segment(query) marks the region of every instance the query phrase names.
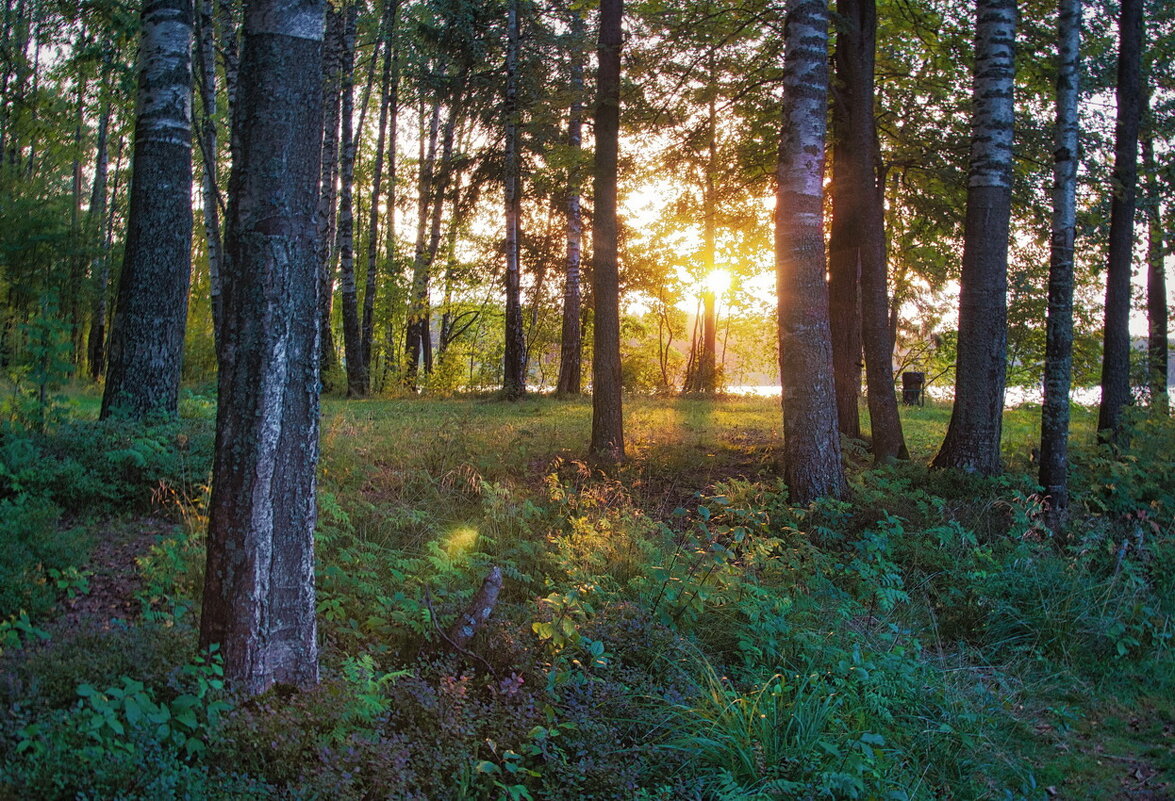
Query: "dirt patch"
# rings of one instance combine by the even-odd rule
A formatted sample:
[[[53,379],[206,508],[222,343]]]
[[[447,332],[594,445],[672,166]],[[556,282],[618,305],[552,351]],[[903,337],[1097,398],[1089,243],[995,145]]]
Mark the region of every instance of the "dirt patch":
[[[135,596],[143,583],[136,560],[147,552],[159,536],[167,534],[174,529],[175,523],[155,518],[144,518],[119,525],[101,529],[96,536],[97,541],[92,551],[88,563],[82,568],[88,575],[90,589],[87,593],[63,600],[60,606],[61,614],[48,625],[48,631],[109,630],[114,620],[128,621],[139,616],[139,604]]]

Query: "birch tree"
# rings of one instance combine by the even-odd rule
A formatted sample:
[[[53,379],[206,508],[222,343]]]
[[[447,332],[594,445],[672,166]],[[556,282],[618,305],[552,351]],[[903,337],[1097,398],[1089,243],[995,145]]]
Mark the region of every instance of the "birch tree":
[[[775,247],[784,440],[783,447],[785,477],[793,503],[806,504],[820,497],[841,497],[845,488],[836,413],[824,240],[823,189],[828,81],[828,0],[788,0],[785,30],[784,97],[776,192]]]
[[[150,414],[176,415],[177,410],[191,265],[192,209],[191,50],[193,23],[193,0],[149,0],[142,8],[138,95],[126,243],[110,339],[107,379],[100,414],[105,419],[116,408],[139,419]]]
[[[224,306],[223,335],[218,342],[219,397],[200,643],[205,647],[218,642],[224,657],[226,679],[235,690],[254,695],[277,683],[305,686],[318,681],[314,584],[315,472],[318,454],[319,370],[317,211],[323,99],[321,86],[324,4],[321,0],[254,0],[246,10],[238,89],[240,103],[235,121],[241,151],[231,175],[226,240],[228,259],[223,277]]]
[[[1007,330],[1007,268],[1011,202],[1015,23],[1017,12],[1015,0],[978,0],[976,6],[977,25],[973,84],[972,138],[960,287],[955,399],[947,435],[932,464],[936,467],[953,467],[992,476],[1001,471],[1000,444],[1006,372]]]

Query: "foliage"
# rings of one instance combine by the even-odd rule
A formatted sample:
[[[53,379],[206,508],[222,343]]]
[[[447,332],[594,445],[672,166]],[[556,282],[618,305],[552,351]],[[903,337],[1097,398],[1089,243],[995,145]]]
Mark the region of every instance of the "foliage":
[[[84,581],[76,568],[82,561],[90,540],[83,530],[77,528],[64,530],[60,526],[60,509],[48,500],[27,495],[20,495],[10,499],[0,499],[0,619],[27,612],[35,618],[43,615],[59,596],[85,589]]]
[[[1031,477],[1014,471],[992,480],[905,463],[855,473],[851,500],[793,507],[778,479],[759,473],[756,449],[729,443],[777,424],[772,401],[637,401],[632,406],[638,458],[605,474],[568,456],[565,438],[582,434],[586,408],[546,400],[510,405],[467,400],[328,406],[317,543],[323,682],[306,692],[283,687],[226,710],[213,663],[199,663],[188,611],[198,603],[206,497],[202,484],[170,485],[155,501],[181,521],[139,558],[140,619],[116,622],[109,631],[60,631],[18,614],[0,628],[5,647],[1,797],[58,797],[65,792],[139,799],[186,793],[192,797],[465,799],[890,798],[1041,798],[1040,781],[1055,782],[1063,752],[1038,742],[1042,725],[1066,739],[1101,702],[1096,687],[1171,673],[1173,543],[1167,453],[1175,443],[1171,421],[1138,416],[1132,452],[1075,446],[1074,497],[1083,500],[1067,539],[1048,534]],[[61,485],[18,457],[22,448],[61,454],[76,433],[67,423],[45,437],[24,432],[6,464],[13,509]],[[465,650],[453,651],[441,635],[495,564],[506,578],[497,608]],[[171,465],[179,437],[136,428],[144,468],[123,478],[127,490]],[[81,590],[86,576],[69,558],[43,578],[50,596]],[[1015,440],[1032,412],[1015,411],[1005,425]],[[928,407],[907,412],[929,429],[942,423]],[[697,470],[699,452],[709,454],[717,473]],[[427,448],[412,436],[424,425],[433,431]],[[1090,702],[1073,700],[1077,684],[1095,694]],[[58,527],[54,506],[42,527]]]
[[[214,650],[208,657],[198,655],[175,673],[173,689],[164,697],[142,682],[124,675],[113,685],[100,689],[86,683],[76,686],[77,703],[15,728],[5,746],[10,752],[0,776],[0,787],[20,787],[28,798],[55,798],[74,795],[147,799],[171,786],[208,785],[210,769],[189,767],[207,748],[229,704],[221,698],[223,668]],[[18,722],[22,713],[17,709],[14,716]]]

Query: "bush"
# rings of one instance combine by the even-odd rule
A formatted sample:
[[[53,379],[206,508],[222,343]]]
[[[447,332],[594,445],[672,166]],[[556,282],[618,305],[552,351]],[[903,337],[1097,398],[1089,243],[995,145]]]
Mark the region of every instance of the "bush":
[[[163,797],[217,797],[220,792],[233,791],[221,797],[232,797],[242,783],[196,761],[217,731],[222,713],[230,707],[221,697],[222,670],[218,654],[208,658],[199,656],[171,673],[170,687],[161,691],[125,674],[109,686],[77,684],[75,705],[35,714],[18,703],[8,710],[11,724],[2,743],[5,758],[0,769],[0,795],[32,799],[85,798],[156,799]]]
[[[81,529],[60,529],[61,510],[49,500],[22,494],[12,498],[0,499],[0,621],[25,610],[34,618],[47,613],[57,598],[57,587],[51,578],[83,562],[89,543],[87,537]]]
[[[103,422],[72,421],[48,435],[11,427],[0,433],[0,498],[13,498],[21,494],[46,499],[58,505],[66,515],[87,517],[149,507],[154,492],[162,486],[178,488],[190,495],[198,485],[207,483],[213,440],[211,427],[206,421],[176,421],[153,424],[140,424],[114,418]]]

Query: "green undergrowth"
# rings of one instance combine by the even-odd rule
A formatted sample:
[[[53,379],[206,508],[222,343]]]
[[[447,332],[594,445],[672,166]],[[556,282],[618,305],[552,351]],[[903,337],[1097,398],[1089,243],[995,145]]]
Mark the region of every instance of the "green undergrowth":
[[[189,419],[145,425],[114,419],[101,422],[79,419],[66,421],[43,433],[12,422],[0,422],[0,621],[24,614],[34,619],[47,613],[62,594],[71,594],[85,587],[85,562],[99,522],[112,516],[148,512],[173,497],[189,497],[207,482],[213,436],[206,421]]]
[[[310,691],[279,688],[247,702],[224,694],[217,655],[195,653],[205,503],[198,490],[173,491],[183,523],[140,557],[139,617],[100,634],[81,630],[40,643],[34,616],[1,666],[0,798],[663,799],[1023,799],[1113,797],[1135,770],[1157,783],[1175,780],[1168,740],[1175,731],[1174,588],[1175,425],[1139,416],[1128,452],[1074,443],[1073,519],[1064,537],[1048,533],[1030,473],[1033,410],[1008,413],[1008,474],[992,480],[927,469],[920,461],[853,472],[851,499],[793,507],[774,470],[777,412],[774,401],[631,401],[627,407],[632,460],[605,472],[576,458],[588,435],[589,405],[532,399],[516,404],[470,400],[327,403],[324,418],[316,569],[324,680]],[[443,633],[496,565],[506,577],[498,606],[466,650],[449,647]],[[180,483],[182,471],[160,455],[104,503],[137,504],[144,486]],[[904,410],[910,444],[924,462],[947,420],[941,407]],[[164,428],[148,436],[181,464],[175,437],[204,442],[207,414],[200,434]],[[70,452],[51,437],[35,443],[46,452]],[[63,499],[33,490],[0,497]],[[29,476],[27,486],[52,488],[53,481]]]

